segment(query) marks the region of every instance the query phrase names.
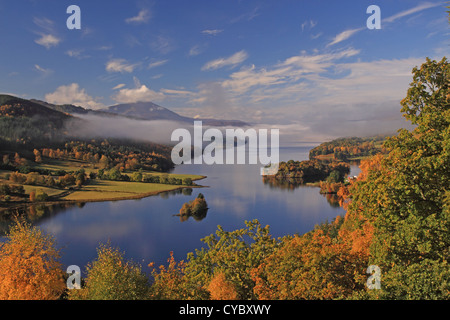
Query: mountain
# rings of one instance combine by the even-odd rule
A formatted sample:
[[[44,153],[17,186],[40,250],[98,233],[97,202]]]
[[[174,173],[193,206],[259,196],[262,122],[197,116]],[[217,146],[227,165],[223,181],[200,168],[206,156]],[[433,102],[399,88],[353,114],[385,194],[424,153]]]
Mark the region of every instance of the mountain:
[[[135,102],[137,103],[120,104],[108,107],[105,111],[108,112],[125,116],[137,119],[154,120],[166,120],[179,121],[183,122],[192,121],[190,118],[184,117],[176,113],[158,105],[151,102]]]
[[[201,120],[204,125],[217,126],[230,126],[241,127],[249,125],[241,120],[226,120],[206,118],[202,119],[193,118],[182,116],[168,109],[151,102],[141,102],[120,104],[111,106],[105,109],[96,110],[86,109],[80,106],[70,105],[72,104],[57,105],[34,99],[29,100],[31,101],[51,109],[76,116],[78,114],[86,114],[102,116],[111,116],[109,117],[119,116],[141,120],[165,120],[181,122],[187,122],[192,124],[194,120]]]
[[[182,122],[188,122],[192,124],[194,120],[202,120],[204,125],[217,126],[236,126],[238,127],[247,126],[248,124],[242,121],[238,120],[205,119],[185,117],[178,114],[168,109],[151,102],[137,102],[135,103],[130,103],[114,105],[109,107],[105,111],[116,114],[138,119],[151,120],[168,120]]]

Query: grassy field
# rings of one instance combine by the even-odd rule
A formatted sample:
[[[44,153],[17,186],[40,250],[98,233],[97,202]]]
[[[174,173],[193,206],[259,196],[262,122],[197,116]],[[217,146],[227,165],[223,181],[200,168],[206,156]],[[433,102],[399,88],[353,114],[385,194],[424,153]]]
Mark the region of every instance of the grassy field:
[[[164,191],[168,191],[180,188],[180,186],[174,185],[159,184],[135,182],[114,181],[94,180],[88,185],[83,186],[81,190],[76,190],[61,199],[63,200],[80,201],[105,200],[109,200],[129,198],[137,198],[159,193]]]
[[[64,190],[53,188],[42,186],[23,185],[26,194],[30,194],[30,192],[35,191],[41,190],[47,194],[48,196],[53,197],[51,196],[56,196],[66,191]]]
[[[95,172],[99,169],[93,167],[93,165],[88,164],[84,162],[73,160],[64,160],[46,159],[45,163],[35,164],[34,162],[33,167],[39,169],[51,170],[53,171],[64,170],[67,172],[76,171],[83,168],[88,175],[91,171]]]

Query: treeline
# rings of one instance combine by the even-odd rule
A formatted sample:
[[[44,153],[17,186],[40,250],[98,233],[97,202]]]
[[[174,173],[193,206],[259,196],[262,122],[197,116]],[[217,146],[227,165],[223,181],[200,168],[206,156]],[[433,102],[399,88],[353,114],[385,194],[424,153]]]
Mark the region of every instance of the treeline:
[[[171,150],[170,147],[147,142],[136,142],[117,139],[105,139],[100,141],[96,140],[90,140],[89,142],[81,141],[70,141],[65,143],[64,147],[56,149],[44,148],[37,150],[36,161],[39,161],[39,156],[55,159],[73,159],[83,161],[93,165],[98,166],[102,169],[109,169],[114,167],[122,171],[131,171],[139,169],[158,171],[165,171],[174,167],[170,157]]]
[[[278,171],[275,176],[276,179],[297,179],[301,181],[301,183],[316,182],[327,179],[333,182],[342,182],[347,174],[351,173],[349,164],[342,162],[334,162],[326,163],[318,160],[296,161],[290,160],[286,162],[280,162],[279,165]]]
[[[169,176],[166,172],[158,175],[148,174],[143,173],[142,169],[134,172],[131,175],[122,173],[115,167],[109,170],[99,169],[97,173],[93,174],[93,178],[96,178],[104,180],[121,181],[127,181],[149,183],[155,183],[175,185],[182,185],[193,186],[194,184],[193,180],[188,177],[182,179]]]
[[[362,138],[358,137],[342,138],[323,143],[316,147],[310,150],[309,157],[310,160],[317,159],[332,159],[346,161],[352,158],[372,156],[378,153],[386,151],[380,146],[386,137],[384,136],[374,136],[376,137]]]

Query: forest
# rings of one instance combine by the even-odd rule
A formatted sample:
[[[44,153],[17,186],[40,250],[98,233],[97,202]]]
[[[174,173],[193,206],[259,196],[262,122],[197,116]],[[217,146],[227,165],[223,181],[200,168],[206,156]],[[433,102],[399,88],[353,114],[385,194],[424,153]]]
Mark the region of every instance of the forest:
[[[61,253],[52,237],[42,232],[39,228],[20,221],[9,231],[6,241],[0,244],[0,299],[127,299],[190,299],[194,300],[211,299],[275,300],[308,299],[349,299],[448,300],[450,296],[450,271],[448,258],[450,254],[450,66],[447,58],[437,61],[428,59],[420,66],[413,68],[413,77],[405,98],[401,102],[401,111],[404,117],[416,127],[412,130],[400,129],[397,135],[385,139],[382,147],[387,153],[379,153],[361,161],[361,173],[351,181],[342,197],[346,215],[329,222],[324,222],[305,234],[274,238],[270,233],[270,226],[262,226],[257,220],[247,221],[242,229],[227,231],[219,225],[216,232],[202,239],[204,247],[188,254],[185,260],[176,261],[172,253],[168,253],[167,265],[157,266],[150,264],[151,274],[146,274],[138,263],[125,260],[123,251],[109,243],[99,244],[96,259],[87,265],[81,288],[68,290],[66,286],[67,275],[59,260]],[[381,273],[380,289],[375,289],[368,283],[370,266],[376,266]],[[282,171],[302,175],[301,171],[295,171],[296,163],[290,163]]]
[[[333,160],[344,161],[359,160],[362,158],[372,156],[378,153],[387,151],[382,146],[386,136],[375,136],[373,137],[368,137],[364,138],[358,137],[341,138],[326,142],[325,142],[310,150],[309,156],[310,160],[316,159],[325,160]]]

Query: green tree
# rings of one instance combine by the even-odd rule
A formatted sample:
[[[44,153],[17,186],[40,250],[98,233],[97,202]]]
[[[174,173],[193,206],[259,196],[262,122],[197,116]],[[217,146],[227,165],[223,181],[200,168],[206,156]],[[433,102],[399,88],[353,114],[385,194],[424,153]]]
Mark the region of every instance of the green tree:
[[[375,293],[379,297],[393,299],[422,299],[441,298],[446,299],[450,298],[449,285],[450,273],[447,260],[450,255],[450,216],[448,208],[448,192],[450,188],[450,94],[449,90],[450,66],[445,57],[440,61],[428,60],[419,68],[413,68],[413,79],[406,97],[401,103],[404,116],[416,126],[412,132],[402,128],[398,135],[387,139],[384,145],[391,153],[381,161],[379,166],[369,170],[367,179],[356,183],[352,190],[352,201],[349,206],[349,213],[361,216],[374,225],[375,231],[370,250],[370,264],[377,265],[382,269],[382,291]]]
[[[116,168],[112,168],[109,172],[108,175],[109,179],[115,181],[116,181],[120,180],[121,176],[121,175],[120,171]]]
[[[139,171],[137,171],[133,172],[132,177],[131,175],[131,180],[137,182],[141,182],[143,179],[143,175],[141,170]]]

